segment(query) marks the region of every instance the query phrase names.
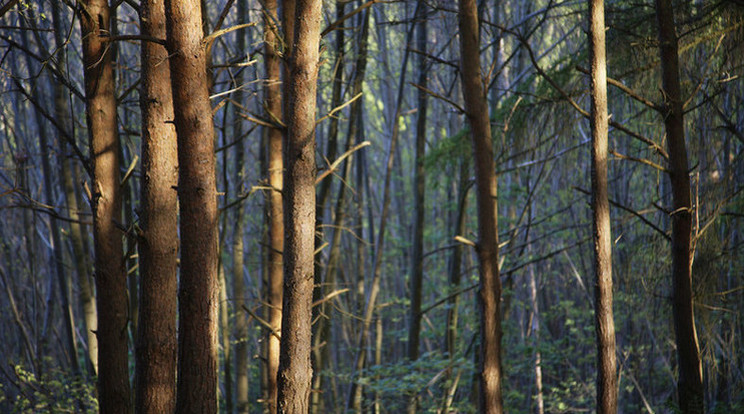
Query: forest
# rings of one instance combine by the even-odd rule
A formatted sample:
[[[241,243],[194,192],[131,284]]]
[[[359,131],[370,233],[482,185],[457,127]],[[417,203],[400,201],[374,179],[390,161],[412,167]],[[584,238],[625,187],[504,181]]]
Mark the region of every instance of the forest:
[[[625,413],[744,414],[744,2],[737,0],[2,0],[0,7],[0,375],[0,413],[370,413]]]

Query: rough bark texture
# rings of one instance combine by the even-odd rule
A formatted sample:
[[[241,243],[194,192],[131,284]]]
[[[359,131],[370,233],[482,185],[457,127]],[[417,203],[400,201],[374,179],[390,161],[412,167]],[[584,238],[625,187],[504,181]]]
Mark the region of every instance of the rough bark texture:
[[[271,189],[268,194],[269,212],[268,297],[268,319],[272,331],[267,333],[267,395],[269,414],[276,414],[277,389],[277,376],[279,361],[283,292],[283,277],[284,223],[282,201],[283,178],[282,131],[277,128],[268,128],[268,178]],[[266,80],[265,99],[268,118],[275,122],[283,120],[282,109],[282,85],[280,79],[280,59],[278,53],[282,48],[277,26],[277,0],[267,0],[265,4],[266,8],[264,16]]]
[[[99,357],[98,388],[100,412],[105,413],[128,413],[131,405],[128,365],[127,334],[127,290],[122,245],[122,234],[114,224],[121,221],[121,201],[119,172],[120,158],[116,117],[116,102],[111,51],[105,37],[110,33],[110,11],[107,0],[88,0],[81,3],[80,20],[83,43],[83,54],[86,100],[86,112],[90,134],[90,144],[93,175],[91,189],[91,203],[94,227],[95,275],[98,316],[103,323],[98,327]]]
[[[502,375],[501,370],[501,338],[502,334],[500,309],[501,289],[498,264],[498,226],[496,198],[497,194],[497,182],[494,173],[494,167],[491,130],[486,98],[480,70],[479,41],[479,27],[476,0],[460,0],[458,18],[460,33],[461,75],[466,112],[471,128],[475,166],[475,177],[477,193],[478,228],[479,239],[477,249],[479,264],[480,284],[478,292],[480,317],[480,358],[478,367],[480,384],[479,406],[482,413],[494,414],[503,412],[503,400],[501,388]]]
[[[692,208],[687,153],[685,142],[682,101],[679,74],[679,62],[673,10],[671,0],[656,0],[656,10],[662,74],[662,84],[664,100],[663,113],[669,157],[669,174],[672,190],[673,206],[671,215],[672,221],[672,260],[673,312],[679,369],[678,389],[679,405],[684,414],[703,413],[704,397],[701,361],[694,319],[691,272],[691,252]]]
[[[181,274],[179,290],[179,312],[177,413],[217,413],[217,374],[218,280],[217,276],[218,252],[217,208],[212,110],[209,101],[205,51],[201,23],[201,10],[198,0],[176,1],[166,1],[167,45],[170,57],[171,82],[177,135],[179,175],[178,192],[180,210]]]
[[[311,354],[311,331],[314,258],[315,206],[315,119],[317,78],[319,62],[320,27],[322,0],[300,0],[296,3],[293,46],[289,60],[289,77],[284,80],[288,97],[286,117],[287,129],[284,156],[285,171],[284,206],[285,233],[284,254],[284,292],[280,362],[278,378],[278,412],[304,414],[309,411],[309,397],[312,379]]]
[[[611,414],[617,412],[617,386],[615,333],[612,304],[613,297],[610,212],[608,198],[607,165],[608,143],[608,114],[605,45],[604,0],[589,0],[590,26],[589,35],[591,67],[591,115],[590,119],[592,134],[592,200],[595,282],[594,290],[595,296],[595,323],[597,346],[597,413],[602,414]]]
[[[141,49],[142,74],[141,79],[140,104],[142,116],[142,212],[138,248],[140,259],[139,321],[136,341],[135,406],[136,413],[172,413],[176,404],[176,377],[177,343],[176,333],[178,241],[177,228],[177,192],[173,189],[178,183],[176,132],[173,123],[173,104],[171,92],[169,65],[165,64],[168,54],[164,46],[151,42],[142,42]],[[166,34],[164,5],[161,0],[142,0],[140,18],[142,34],[156,38],[165,38]]]

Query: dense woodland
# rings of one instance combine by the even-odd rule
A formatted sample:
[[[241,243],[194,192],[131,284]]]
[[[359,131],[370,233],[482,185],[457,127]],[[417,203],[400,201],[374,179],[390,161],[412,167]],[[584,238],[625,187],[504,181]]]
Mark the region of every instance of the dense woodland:
[[[744,409],[744,5],[740,0],[535,0],[407,0],[4,0],[0,8],[0,399],[0,412],[229,413],[741,413]]]

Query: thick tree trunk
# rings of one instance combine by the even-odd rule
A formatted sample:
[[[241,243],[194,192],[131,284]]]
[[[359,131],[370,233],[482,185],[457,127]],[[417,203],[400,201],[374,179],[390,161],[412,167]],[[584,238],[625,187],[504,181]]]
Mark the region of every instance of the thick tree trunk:
[[[311,351],[311,334],[314,257],[315,211],[315,124],[316,98],[322,0],[297,0],[295,12],[293,46],[289,59],[289,76],[284,80],[288,98],[286,116],[287,132],[285,141],[284,162],[285,168],[284,185],[285,236],[284,243],[284,293],[282,323],[282,335],[278,381],[278,413],[304,414],[308,412],[312,373],[310,361]]]
[[[209,103],[205,48],[203,40],[200,3],[196,0],[166,1],[167,46],[170,57],[171,82],[177,135],[179,175],[178,196],[180,209],[181,271],[179,298],[177,413],[217,413],[217,377],[218,355],[217,349],[218,305],[218,218],[216,189],[212,109]]]
[[[476,178],[479,241],[477,247],[479,262],[480,284],[478,296],[479,300],[480,326],[480,357],[478,369],[480,385],[479,405],[481,413],[494,414],[503,412],[501,353],[501,316],[500,312],[501,284],[499,276],[498,257],[497,181],[495,176],[490,122],[486,98],[480,70],[479,41],[479,27],[476,0],[460,0],[458,17],[460,33],[461,75],[465,104],[468,120],[471,126]]]
[[[669,157],[669,174],[672,190],[673,207],[671,215],[672,221],[672,260],[673,312],[679,368],[678,391],[679,405],[683,414],[704,413],[704,390],[702,380],[702,368],[694,318],[691,271],[692,257],[691,237],[692,225],[692,208],[687,154],[684,131],[682,99],[679,75],[679,61],[673,9],[671,0],[656,0],[656,7],[664,102],[663,113]]]
[[[139,413],[169,413],[174,411],[176,404],[176,377],[177,343],[176,333],[178,240],[177,229],[177,193],[174,189],[178,182],[178,176],[176,132],[172,123],[173,111],[169,66],[163,63],[167,58],[167,52],[164,46],[151,42],[142,42],[142,67],[140,101],[142,116],[142,213],[138,247],[140,258],[140,311],[136,344],[135,399],[135,410]],[[166,38],[165,11],[162,3],[157,0],[142,0],[140,12],[141,28],[143,35],[159,38]]]
[[[418,106],[416,130],[414,175],[414,217],[411,262],[410,288],[411,298],[409,314],[408,356],[409,360],[414,361],[418,359],[421,327],[421,312],[423,269],[424,228],[425,208],[425,186],[426,180],[424,164],[426,137],[427,107],[427,93],[419,88],[418,92]],[[423,1],[418,6],[417,49],[423,53],[427,50],[427,32],[426,7]],[[418,58],[418,85],[427,88],[427,76],[426,59],[422,53]],[[414,395],[409,402],[408,413],[416,413],[418,404],[418,396]]]
[[[126,274],[122,249],[122,235],[115,225],[121,221],[121,201],[119,172],[120,158],[116,116],[116,102],[111,51],[106,37],[110,32],[110,11],[107,0],[88,0],[81,3],[80,20],[82,34],[87,117],[90,134],[90,146],[93,175],[91,189],[91,204],[94,226],[95,274],[97,298],[98,319],[107,322],[98,326],[99,356],[98,384],[100,411],[106,413],[129,413],[131,404],[128,365],[127,332],[128,305],[127,300]]]
[[[590,0],[589,9],[590,25],[589,38],[591,61],[591,116],[590,120],[592,133],[592,166],[591,171],[595,284],[595,324],[597,345],[597,413],[602,414],[614,414],[617,410],[617,385],[615,331],[612,305],[613,295],[610,212],[608,198],[607,165],[608,143],[608,113],[605,46],[605,33],[604,0]]]
[[[268,299],[268,319],[272,331],[267,333],[266,357],[267,363],[267,395],[269,414],[276,414],[277,390],[277,375],[279,362],[283,293],[283,275],[284,223],[282,201],[283,177],[282,142],[282,130],[272,127],[268,131],[268,178],[270,190],[268,195],[269,209]],[[277,0],[266,0],[265,5],[264,21],[265,57],[266,72],[265,105],[268,117],[275,122],[283,120],[282,109],[282,84],[280,78],[280,58],[278,54],[282,49],[277,24]]]

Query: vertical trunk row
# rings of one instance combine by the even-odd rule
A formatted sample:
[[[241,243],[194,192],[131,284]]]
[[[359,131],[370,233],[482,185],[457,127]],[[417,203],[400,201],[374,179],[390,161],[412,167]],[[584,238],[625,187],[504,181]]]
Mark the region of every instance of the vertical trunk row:
[[[177,138],[179,174],[178,185],[178,197],[180,209],[181,275],[178,295],[179,299],[177,412],[212,413],[217,412],[217,371],[218,281],[217,277],[218,249],[217,207],[212,109],[209,102],[205,47],[201,24],[201,8],[198,0],[166,1],[167,46],[170,57],[171,82]]]
[[[612,306],[613,295],[610,212],[608,198],[607,164],[608,144],[608,113],[605,46],[604,0],[590,0],[589,9],[590,28],[589,35],[591,74],[591,105],[592,155],[591,174],[594,252],[595,285],[595,323],[597,346],[597,413],[602,414],[614,414],[617,410],[617,386],[615,332]]]
[[[176,131],[173,125],[173,102],[171,92],[169,65],[163,63],[167,58],[167,51],[162,45],[151,42],[142,42],[141,57],[142,67],[140,101],[142,116],[142,202],[141,231],[138,244],[140,263],[139,321],[136,341],[135,410],[139,413],[171,413],[176,407],[176,377],[177,343],[176,335],[178,242],[177,227],[177,193],[174,189],[178,182]],[[144,35],[162,39],[166,37],[165,12],[162,2],[155,0],[142,0],[140,12],[141,31]]]
[[[687,153],[685,142],[682,100],[679,75],[679,60],[673,10],[671,0],[656,0],[656,10],[661,63],[664,106],[662,114],[664,119],[669,157],[669,174],[672,190],[673,206],[671,215],[672,221],[672,277],[673,301],[672,305],[679,367],[678,392],[680,408],[684,414],[703,413],[703,399],[702,368],[694,318],[691,271],[691,250],[692,208]]]
[[[410,290],[411,298],[409,316],[408,357],[411,361],[417,360],[419,355],[419,348],[421,324],[421,312],[423,269],[423,262],[425,203],[425,185],[426,179],[424,167],[427,113],[427,94],[419,88],[418,92],[418,105],[415,146],[414,187],[414,218],[411,260]],[[418,57],[418,85],[427,88],[427,75],[425,54],[427,43],[427,21],[424,2],[419,2],[417,18],[418,22],[417,31],[417,48],[420,53]],[[408,413],[416,413],[418,397],[413,396],[409,402]]]
[[[287,127],[284,151],[285,173],[283,199],[285,231],[284,246],[284,291],[282,321],[282,335],[278,381],[278,412],[283,413],[308,413],[312,370],[310,362],[311,350],[312,296],[313,289],[315,214],[315,122],[317,79],[319,63],[320,26],[322,0],[297,0],[294,18],[293,46],[289,56],[289,76],[285,78],[285,88],[287,99],[285,116]]]
[[[475,177],[477,193],[478,229],[479,241],[477,247],[479,263],[480,284],[478,296],[480,323],[480,356],[478,369],[480,385],[479,405],[481,413],[494,414],[503,412],[503,400],[501,388],[502,374],[501,369],[501,317],[500,313],[501,285],[499,275],[498,258],[497,182],[494,173],[494,165],[491,130],[486,97],[480,70],[479,41],[479,26],[476,0],[460,0],[458,18],[460,35],[461,72],[464,98],[468,121],[471,126],[475,167]]]
[[[268,319],[272,331],[267,333],[266,357],[267,361],[267,395],[269,414],[276,414],[277,388],[277,374],[279,363],[280,334],[281,330],[283,290],[283,242],[284,224],[282,203],[283,173],[282,148],[282,130],[271,127],[268,131],[268,159],[269,203],[269,243],[268,266]],[[282,88],[280,78],[280,54],[282,41],[276,24],[278,16],[276,0],[266,0],[264,14],[266,81],[265,106],[269,119],[275,122],[282,120]]]
[[[111,51],[106,37],[110,32],[110,11],[107,0],[89,0],[81,2],[80,19],[83,43],[83,54],[86,100],[86,113],[89,127],[92,170],[91,203],[94,227],[95,275],[97,294],[98,319],[106,322],[99,325],[97,333],[99,344],[99,370],[98,381],[100,411],[110,413],[128,413],[130,408],[130,390],[128,370],[126,274],[122,249],[122,234],[116,227],[116,223],[121,221],[121,201],[119,172],[120,158],[116,118],[116,102]]]

